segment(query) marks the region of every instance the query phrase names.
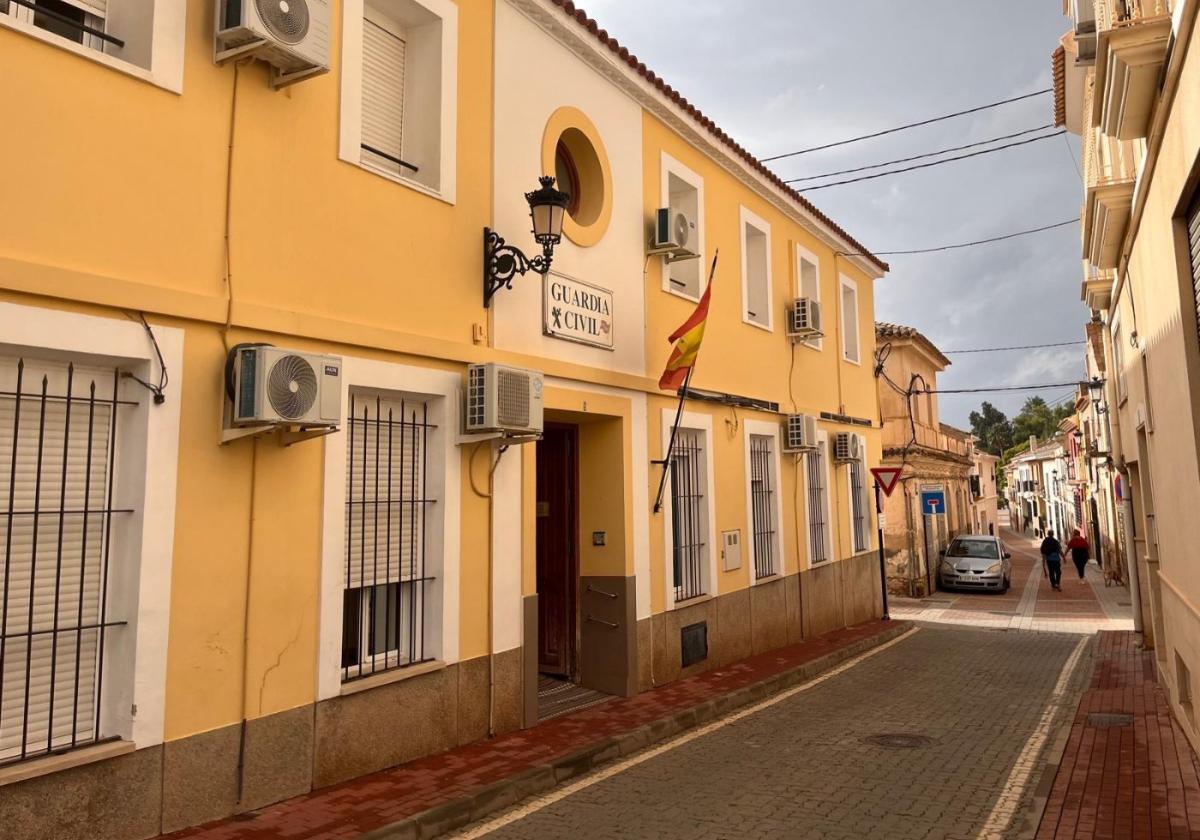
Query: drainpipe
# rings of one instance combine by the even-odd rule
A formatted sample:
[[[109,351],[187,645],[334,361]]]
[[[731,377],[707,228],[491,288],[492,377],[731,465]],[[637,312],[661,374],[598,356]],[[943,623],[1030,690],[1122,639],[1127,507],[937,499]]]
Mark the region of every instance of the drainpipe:
[[[1129,583],[1135,633],[1143,634],[1143,620],[1135,537],[1134,514],[1131,496],[1132,488],[1127,469],[1117,467],[1117,471],[1121,477],[1124,491],[1122,495],[1121,507],[1125,540]]]

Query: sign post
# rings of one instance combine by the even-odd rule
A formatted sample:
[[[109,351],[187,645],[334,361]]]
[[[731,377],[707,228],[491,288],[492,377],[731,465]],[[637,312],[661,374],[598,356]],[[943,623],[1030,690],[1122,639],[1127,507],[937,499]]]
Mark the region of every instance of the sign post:
[[[897,484],[901,473],[901,467],[879,467],[870,469],[875,481],[875,490],[877,513],[877,532],[882,600],[883,620],[890,620],[888,597],[883,533],[884,519],[884,498],[891,495]]]

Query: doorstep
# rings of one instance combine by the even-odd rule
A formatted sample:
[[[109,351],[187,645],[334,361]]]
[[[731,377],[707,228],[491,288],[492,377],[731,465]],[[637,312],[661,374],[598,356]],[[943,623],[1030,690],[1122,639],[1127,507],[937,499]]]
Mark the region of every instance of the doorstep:
[[[1049,765],[1031,817],[1020,836],[1040,840],[1086,837],[1138,840],[1200,837],[1200,762],[1174,718],[1162,686],[1157,682],[1153,651],[1142,650],[1138,634],[1126,631],[1103,631],[1098,634],[1091,682],[1082,696],[1060,756],[1051,755]]]
[[[532,728],[474,743],[234,817],[170,834],[169,840],[260,840],[283,837],[295,840],[334,838],[373,840],[404,840],[434,837],[508,807],[530,795],[543,792],[611,760],[631,754],[832,669],[843,662],[901,635],[911,626],[906,622],[875,620],[755,656],[706,673],[669,683],[628,698],[619,698],[544,722]]]

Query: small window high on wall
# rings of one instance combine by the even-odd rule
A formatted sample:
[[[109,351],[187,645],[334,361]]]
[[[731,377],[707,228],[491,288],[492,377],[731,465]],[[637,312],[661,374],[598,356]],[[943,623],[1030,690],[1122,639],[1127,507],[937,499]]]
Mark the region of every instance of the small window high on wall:
[[[840,281],[842,341],[843,356],[845,360],[856,364],[860,363],[860,345],[857,283],[843,276]]]
[[[796,246],[796,296],[820,303],[821,298],[820,289],[819,263],[816,256],[811,252],[800,246]],[[803,343],[807,346],[817,350],[822,349],[823,341],[820,336],[805,339]]]
[[[691,300],[698,300],[703,290],[706,268],[704,254],[704,188],[703,179],[691,169],[664,152],[662,158],[661,206],[683,213],[695,222],[695,251],[701,255],[699,259],[687,259],[664,263],[663,278],[663,290]]]
[[[743,321],[771,331],[773,323],[770,262],[770,227],[765,221],[743,206],[740,210],[740,219],[742,262]]]

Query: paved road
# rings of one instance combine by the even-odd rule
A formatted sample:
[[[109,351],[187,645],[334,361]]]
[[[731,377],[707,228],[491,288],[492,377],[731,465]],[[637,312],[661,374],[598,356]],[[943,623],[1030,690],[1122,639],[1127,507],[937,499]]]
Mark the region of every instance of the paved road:
[[[1000,536],[1014,556],[1010,590],[1007,594],[940,591],[925,599],[893,599],[890,604],[892,616],[916,621],[949,623],[983,627],[1089,634],[1102,630],[1133,630],[1129,589],[1120,585],[1105,586],[1102,572],[1095,562],[1089,563],[1084,581],[1079,579],[1074,565],[1068,561],[1064,566],[1061,592],[1054,591],[1042,573],[1038,541],[1003,529]]]
[[[1015,837],[1037,783],[1042,748],[1072,716],[1086,672],[1091,640],[1073,635],[936,626],[922,628],[819,682],[766,701],[770,706],[701,729],[520,806],[505,815],[462,831],[459,838],[572,838],[826,838],[830,840]],[[923,747],[899,750],[866,742],[868,736],[888,733],[923,736],[931,740]]]

